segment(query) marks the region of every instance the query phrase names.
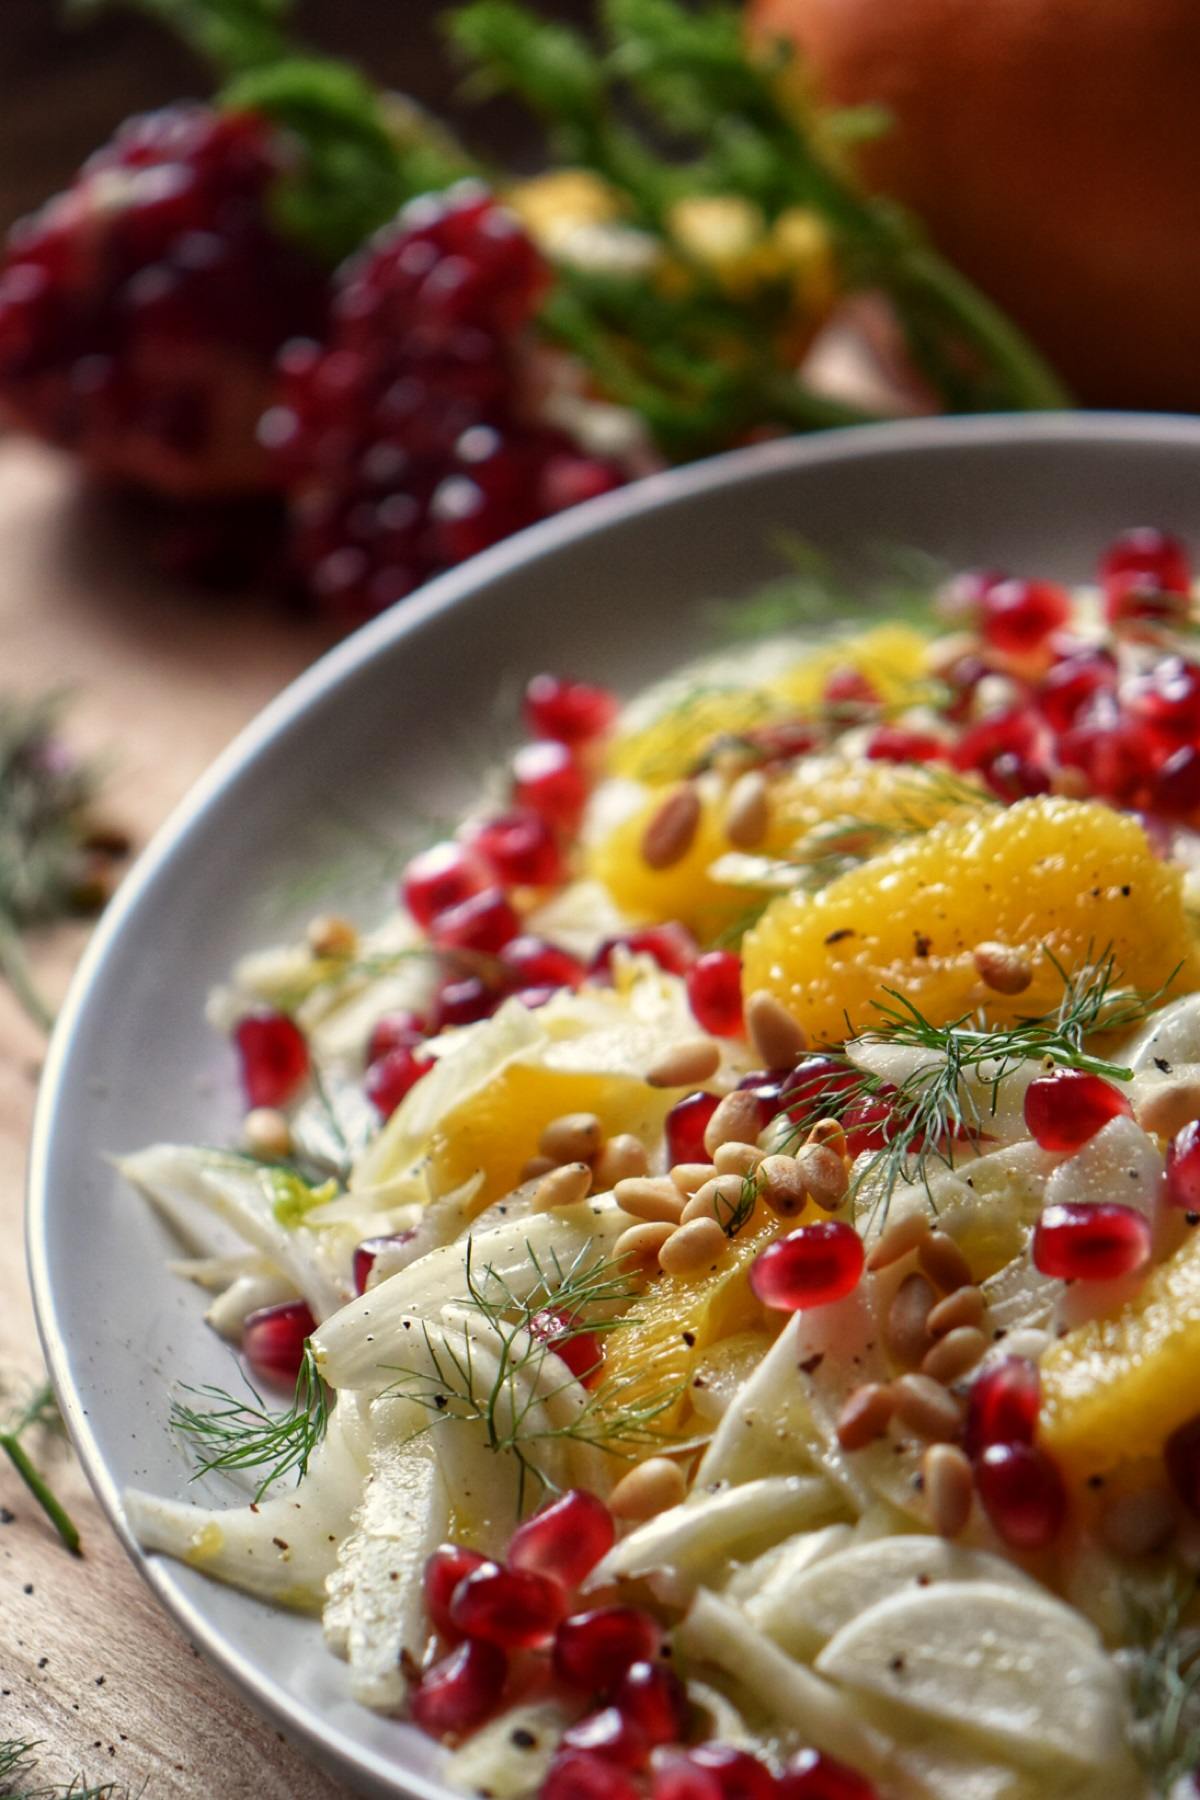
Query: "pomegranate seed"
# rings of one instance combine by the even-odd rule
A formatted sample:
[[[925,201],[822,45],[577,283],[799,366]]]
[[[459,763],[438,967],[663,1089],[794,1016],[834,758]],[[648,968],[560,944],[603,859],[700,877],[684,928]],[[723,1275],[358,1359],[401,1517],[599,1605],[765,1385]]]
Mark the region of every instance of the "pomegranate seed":
[[[687,971],[686,986],[692,1012],[703,1029],[715,1036],[735,1036],[742,1031],[741,959],[732,951],[715,950],[699,956]]]
[[[610,977],[613,953],[619,945],[633,954],[648,954],[663,970],[676,975],[685,975],[698,953],[695,941],[685,927],[676,922],[656,927],[651,927],[622,936],[608,938],[602,941],[589,963],[588,973],[594,978]]]
[[[501,888],[490,887],[437,914],[430,926],[431,935],[438,944],[451,948],[493,955],[519,933],[521,921]]]
[[[533,935],[523,935],[509,942],[500,953],[500,961],[522,984],[559,988],[564,987],[577,988],[585,980],[586,972],[581,962],[559,947]]]
[[[1190,588],[1191,572],[1187,550],[1178,539],[1153,527],[1139,527],[1128,530],[1117,537],[1105,553],[1100,566],[1100,580],[1107,594],[1114,579],[1132,574],[1149,577],[1162,589],[1184,593]]]
[[[722,1788],[712,1773],[696,1764],[686,1752],[666,1752],[659,1750],[653,1755],[651,1800],[721,1800]]]
[[[883,725],[874,730],[867,742],[865,752],[868,759],[892,762],[928,762],[946,756],[946,746],[942,739],[932,734],[896,725]]]
[[[366,1291],[371,1273],[379,1255],[394,1247],[411,1241],[416,1235],[415,1228],[410,1228],[399,1233],[374,1237],[361,1241],[354,1250],[352,1269],[356,1293],[360,1295]]]
[[[1082,770],[1093,792],[1121,804],[1129,804],[1153,774],[1159,756],[1151,731],[1119,710],[1113,695],[1101,691],[1057,741],[1057,755],[1062,764]]]
[[[440,987],[434,1008],[433,1029],[437,1032],[453,1027],[460,1027],[490,1017],[498,1003],[498,996],[484,980],[476,975],[445,981]]]
[[[560,1584],[531,1569],[507,1568],[489,1560],[468,1574],[454,1591],[448,1611],[452,1625],[468,1637],[499,1645],[505,1649],[539,1648],[550,1643],[565,1609],[565,1597]]]
[[[1173,1487],[1180,1499],[1190,1512],[1200,1517],[1200,1416],[1179,1427],[1167,1439],[1164,1450],[1167,1473]]]
[[[423,1594],[430,1619],[436,1630],[443,1635],[452,1637],[457,1635],[448,1610],[453,1594],[460,1581],[486,1561],[480,1553],[459,1544],[443,1543],[426,1559],[423,1575]]]
[[[636,1723],[614,1705],[606,1707],[583,1718],[564,1732],[561,1742],[565,1751],[577,1751],[629,1770],[644,1769],[649,1757],[649,1745],[645,1736]]]
[[[1098,1075],[1072,1069],[1058,1069],[1031,1082],[1024,1100],[1024,1118],[1026,1126],[1037,1143],[1045,1150],[1071,1153],[1077,1150],[1115,1117],[1131,1115],[1132,1109],[1128,1096]]]
[[[554,740],[544,739],[523,746],[513,757],[513,792],[518,805],[532,810],[550,827],[569,836],[577,832],[587,798],[587,781],[569,747]]]
[[[1010,579],[990,584],[980,598],[980,628],[982,636],[991,647],[1009,655],[1022,656],[1040,648],[1049,636],[1067,623],[1071,609],[1069,596],[1059,585],[1050,582]]]
[[[1131,681],[1123,693],[1125,704],[1132,718],[1144,724],[1154,736],[1169,743],[1194,742],[1200,730],[1200,666],[1181,657],[1173,656],[1161,660],[1148,675]]]
[[[976,690],[981,682],[991,671],[987,662],[974,652],[968,652],[956,658],[941,674],[941,679],[948,690],[949,697],[943,708],[946,717],[957,724],[969,719],[972,709]]]
[[[881,1149],[887,1144],[891,1135],[890,1129],[893,1119],[893,1105],[884,1097],[870,1097],[853,1102],[845,1111],[842,1121],[846,1134],[847,1149],[852,1156]]]
[[[615,1541],[615,1528],[607,1507],[594,1495],[582,1489],[572,1489],[553,1500],[516,1528],[508,1548],[508,1563],[511,1570],[536,1573],[568,1589],[576,1588],[607,1552]]]
[[[245,1318],[242,1334],[242,1351],[252,1372],[257,1378],[283,1386],[291,1386],[296,1380],[303,1360],[306,1341],[316,1329],[316,1322],[307,1304],[302,1301],[289,1301],[255,1310]]]
[[[835,709],[842,707],[878,707],[881,703],[881,697],[876,687],[862,671],[850,665],[831,671],[824,683],[821,696],[824,704]]]
[[[778,1800],[878,1800],[877,1790],[867,1778],[856,1771],[816,1750],[806,1749],[790,1760],[777,1782]]]
[[[507,1675],[507,1660],[502,1649],[487,1641],[469,1641],[458,1646],[423,1675],[410,1700],[411,1718],[423,1730],[433,1737],[455,1739],[474,1730],[498,1705]]]
[[[1168,1202],[1188,1212],[1200,1212],[1200,1121],[1191,1121],[1176,1134],[1168,1148],[1166,1162],[1166,1191]]]
[[[483,823],[472,835],[472,846],[490,865],[500,883],[505,886],[547,887],[562,882],[566,872],[563,857],[555,834],[539,813],[527,808],[515,808]]]
[[[434,1065],[432,1059],[418,1057],[411,1050],[402,1047],[391,1051],[371,1064],[366,1073],[364,1087],[366,1094],[383,1118],[389,1118],[412,1088]]]
[[[686,1734],[688,1719],[688,1702],[683,1685],[672,1669],[659,1662],[643,1660],[632,1664],[621,1677],[613,1693],[613,1704],[617,1711],[633,1723],[649,1744],[660,1745],[680,1741]]]
[[[1056,732],[1069,729],[1087,703],[1098,693],[1112,691],[1116,682],[1116,663],[1110,652],[1103,650],[1089,650],[1068,656],[1056,662],[1041,681],[1036,693],[1036,704],[1043,717]]]
[[[435,917],[485,889],[492,878],[487,865],[475,851],[459,843],[448,841],[433,846],[412,859],[406,868],[401,887],[401,898],[418,926],[428,927]]]
[[[790,1312],[834,1302],[855,1289],[863,1271],[864,1253],[862,1240],[851,1225],[839,1220],[825,1220],[802,1227],[765,1247],[751,1267],[750,1284],[757,1298],[769,1307]]]
[[[1046,1547],[1057,1535],[1065,1518],[1066,1496],[1058,1469],[1044,1453],[1030,1444],[1009,1442],[990,1444],[975,1462],[975,1482],[982,1504],[995,1530],[1004,1542],[1013,1549],[1032,1551]]]
[[[615,719],[618,704],[614,694],[605,688],[548,674],[541,674],[530,680],[525,693],[525,715],[531,735],[574,745],[587,742],[606,733]]]
[[[1177,818],[1189,819],[1200,810],[1200,750],[1190,745],[1184,745],[1172,753],[1155,772],[1150,788],[1149,803],[1151,811]]]
[[[607,1693],[616,1681],[634,1664],[649,1664],[660,1654],[663,1638],[662,1628],[651,1615],[630,1606],[610,1606],[568,1616],[557,1629],[554,1652],[554,1667],[559,1676],[573,1685],[594,1693]]]
[[[1040,1405],[1040,1375],[1036,1364],[1027,1358],[1008,1356],[987,1364],[970,1385],[964,1443],[967,1454],[973,1458],[992,1445],[1010,1443],[1033,1444]]]
[[[713,1776],[718,1784],[722,1800],[773,1800],[775,1785],[774,1777],[761,1761],[749,1752],[716,1742],[707,1742],[686,1753],[693,1765]]]
[[[382,1016],[373,1027],[368,1043],[366,1060],[368,1065],[375,1063],[390,1052],[399,1049],[415,1050],[425,1038],[425,1021],[415,1011],[400,1009]]]
[[[803,1060],[787,1073],[780,1087],[780,1101],[789,1118],[795,1123],[822,1116],[837,1095],[854,1087],[859,1079],[855,1073],[829,1057],[813,1056]]]
[[[283,1013],[263,1008],[246,1015],[237,1022],[233,1035],[240,1061],[242,1085],[249,1105],[254,1108],[275,1108],[287,1104],[308,1077],[310,1066],[309,1050],[304,1036],[292,1019]]]
[[[984,771],[998,756],[1009,753],[1021,756],[1032,756],[1043,744],[1043,734],[1036,719],[1028,709],[1016,707],[988,714],[967,729],[952,748],[951,759],[957,769]]]
[[[1166,589],[1151,575],[1130,571],[1114,575],[1106,585],[1104,600],[1104,616],[1114,631],[1120,632],[1123,627],[1148,623],[1162,625],[1180,622],[1186,619],[1190,606],[1190,598],[1186,592]]]
[[[514,991],[510,997],[530,1011],[545,1005],[563,990],[557,987],[543,985],[518,988]]]
[[[701,1091],[686,1095],[667,1114],[664,1125],[668,1163],[672,1165],[682,1162],[704,1162],[708,1160],[704,1144],[705,1130],[719,1102],[719,1096]]]
[[[547,1309],[536,1314],[529,1320],[529,1330],[532,1337],[555,1352],[575,1378],[585,1386],[594,1385],[602,1375],[604,1356],[603,1340],[600,1334],[581,1330],[561,1311]]]
[[[540,1800],[640,1800],[639,1792],[629,1775],[613,1764],[595,1756],[577,1752],[558,1755],[551,1764],[540,1790]]]
[[[1117,1203],[1079,1203],[1048,1206],[1040,1216],[1033,1234],[1032,1259],[1040,1273],[1064,1279],[1110,1279],[1133,1273],[1148,1262],[1151,1252],[1151,1232],[1146,1219],[1132,1207]]]

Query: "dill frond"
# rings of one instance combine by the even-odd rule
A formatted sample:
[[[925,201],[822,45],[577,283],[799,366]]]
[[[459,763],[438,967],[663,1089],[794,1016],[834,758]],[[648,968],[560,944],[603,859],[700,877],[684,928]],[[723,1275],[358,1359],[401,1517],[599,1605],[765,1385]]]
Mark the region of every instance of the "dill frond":
[[[252,1470],[262,1472],[254,1497],[256,1504],[276,1482],[295,1469],[298,1481],[307,1471],[309,1460],[325,1434],[329,1415],[328,1396],[318,1371],[310,1344],[306,1344],[291,1407],[277,1411],[268,1410],[260,1393],[247,1381],[250,1400],[240,1400],[217,1386],[185,1387],[183,1392],[214,1403],[201,1410],[177,1399],[172,1405],[170,1425],[188,1440],[197,1460],[192,1480],[216,1471]]]
[[[80,1534],[72,1519],[33,1460],[24,1441],[27,1433],[44,1434],[62,1431],[62,1420],[50,1383],[44,1382],[35,1388],[26,1400],[11,1410],[0,1432],[0,1448],[54,1527],[65,1547],[74,1555],[82,1554]]]
[[[1197,1597],[1196,1579],[1173,1581],[1160,1608],[1132,1602],[1129,1607],[1131,1631],[1136,1645],[1127,1667],[1133,1721],[1132,1745],[1157,1796],[1169,1796],[1177,1782],[1200,1765],[1200,1625],[1186,1621]]]

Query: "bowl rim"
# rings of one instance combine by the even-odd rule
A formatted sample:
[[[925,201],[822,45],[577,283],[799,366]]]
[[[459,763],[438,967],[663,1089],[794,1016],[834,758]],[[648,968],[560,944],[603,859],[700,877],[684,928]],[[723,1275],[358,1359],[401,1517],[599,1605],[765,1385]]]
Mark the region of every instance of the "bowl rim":
[[[1200,417],[1156,413],[1056,412],[885,421],[770,441],[658,473],[530,527],[435,579],[397,607],[366,624],[292,680],[246,724],[170,812],[126,876],[94,931],[76,968],[48,1047],[35,1109],[26,1180],[25,1247],[35,1318],[48,1373],[82,1468],[111,1526],[136,1567],[178,1627],[254,1707],[341,1779],[370,1783],[379,1794],[407,1793],[421,1800],[446,1800],[446,1786],[362,1744],[340,1723],[323,1719],[258,1662],[230,1644],[205,1610],[170,1579],[174,1564],[141,1551],[125,1519],[119,1489],[104,1460],[70,1373],[66,1334],[51,1280],[48,1238],[53,1144],[60,1129],[70,1130],[70,1100],[64,1077],[70,1048],[101,971],[146,896],[204,818],[221,805],[230,783],[308,710],[381,654],[492,582],[628,521],[728,486],[751,485],[766,476],[822,465],[964,446],[1042,444],[1176,445],[1200,450]]]

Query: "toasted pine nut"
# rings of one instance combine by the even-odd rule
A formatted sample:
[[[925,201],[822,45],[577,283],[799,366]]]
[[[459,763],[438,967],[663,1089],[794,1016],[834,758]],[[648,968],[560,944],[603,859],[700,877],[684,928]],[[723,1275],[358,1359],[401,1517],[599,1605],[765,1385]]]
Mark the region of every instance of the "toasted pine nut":
[[[682,1196],[668,1179],[644,1176],[623,1179],[613,1188],[614,1197],[621,1210],[642,1221],[678,1223],[683,1207]]]
[[[725,1096],[718,1104],[707,1124],[704,1135],[704,1146],[709,1155],[714,1155],[723,1144],[731,1141],[749,1144],[756,1143],[761,1128],[758,1099],[751,1091],[737,1089]]]
[[[1136,1120],[1146,1132],[1165,1137],[1171,1137],[1185,1126],[1200,1117],[1200,1081],[1186,1080],[1167,1080],[1153,1087],[1139,1099],[1135,1107]]]
[[[741,775],[731,789],[724,821],[725,836],[737,849],[754,850],[766,836],[770,820],[770,804],[766,779],[760,770],[754,769]]]
[[[957,1289],[934,1306],[928,1316],[927,1325],[932,1336],[937,1340],[960,1327],[981,1327],[986,1311],[986,1302],[982,1292],[977,1286],[969,1285]]]
[[[1109,1503],[1102,1516],[1100,1526],[1101,1535],[1108,1547],[1121,1555],[1140,1556],[1162,1549],[1174,1533],[1177,1513],[1168,1493],[1162,1488],[1148,1487],[1118,1496]]]
[[[603,1143],[603,1130],[600,1119],[594,1113],[581,1112],[560,1115],[548,1122],[542,1131],[539,1141],[539,1151],[556,1162],[589,1161],[598,1153]]]
[[[987,1348],[987,1340],[983,1332],[974,1326],[960,1326],[952,1330],[935,1342],[927,1352],[920,1365],[923,1372],[944,1383],[952,1382],[978,1362]]]
[[[553,1158],[539,1154],[529,1158],[522,1167],[519,1173],[519,1179],[521,1183],[538,1180],[552,1169],[559,1166]]]
[[[714,1163],[685,1162],[673,1165],[669,1173],[669,1178],[681,1194],[688,1198],[717,1173]]]
[[[689,1276],[709,1269],[721,1259],[728,1246],[728,1239],[714,1218],[697,1217],[683,1224],[662,1243],[658,1252],[659,1267],[666,1273],[678,1276]]]
[[[931,1522],[939,1535],[948,1539],[956,1538],[965,1527],[969,1518],[973,1499],[973,1485],[971,1467],[966,1455],[958,1446],[948,1443],[933,1443],[925,1452],[922,1461],[922,1474]]]
[[[889,1266],[914,1250],[928,1237],[930,1230],[929,1217],[924,1211],[918,1211],[897,1219],[885,1227],[866,1259],[866,1271],[875,1272]]]
[[[900,1421],[920,1437],[932,1441],[952,1441],[958,1437],[961,1428],[962,1410],[958,1401],[948,1389],[923,1373],[907,1373],[890,1384],[895,1414]]]
[[[289,1156],[293,1147],[292,1133],[286,1116],[275,1108],[259,1107],[248,1112],[243,1120],[242,1135],[244,1146],[251,1155],[267,1160],[280,1160]]]
[[[597,1191],[611,1190],[619,1180],[644,1175],[648,1168],[648,1156],[638,1137],[626,1133],[620,1133],[609,1139],[602,1148],[593,1164],[595,1186]]]
[[[336,915],[322,915],[312,919],[308,924],[306,934],[308,945],[314,957],[325,959],[348,958],[355,954],[359,945],[359,933],[349,920]]]
[[[801,1166],[794,1157],[783,1155],[770,1155],[762,1161],[757,1171],[759,1191],[769,1208],[780,1217],[793,1218],[804,1209],[809,1197]]]
[[[644,1262],[657,1257],[663,1246],[679,1227],[668,1221],[647,1221],[629,1227],[617,1237],[614,1247],[614,1255],[618,1258],[629,1257]]]
[[[587,1196],[592,1186],[592,1171],[584,1161],[558,1165],[541,1177],[533,1196],[533,1209],[539,1211],[556,1209],[577,1204]]]
[[[808,1047],[808,1037],[804,1030],[774,995],[761,988],[750,995],[744,1004],[744,1016],[748,1034],[757,1054],[768,1069],[790,1069]]]
[[[895,1292],[884,1323],[884,1339],[890,1353],[903,1367],[914,1368],[921,1365],[932,1341],[928,1328],[928,1316],[936,1297],[931,1283],[920,1273],[913,1272],[905,1277]]]
[[[675,865],[686,856],[695,838],[701,816],[701,801],[695,786],[690,783],[681,783],[668,794],[654,812],[643,831],[640,847],[642,860],[652,869],[661,870]]]
[[[683,1207],[681,1218],[684,1225],[701,1218],[714,1219],[723,1229],[741,1208],[746,1188],[746,1178],[731,1174],[713,1177],[702,1185]]]
[[[759,1167],[764,1159],[765,1153],[756,1146],[733,1141],[718,1146],[714,1156],[714,1166],[718,1174],[730,1174],[747,1175]]]
[[[1091,797],[1092,789],[1086,773],[1082,770],[1071,765],[1064,765],[1057,768],[1052,772],[1050,781],[1051,791],[1058,796],[1074,799],[1083,799]]]
[[[652,1457],[633,1468],[615,1484],[609,1497],[609,1508],[615,1517],[632,1520],[646,1520],[681,1502],[686,1494],[686,1479],[680,1466],[664,1457]]]
[[[832,1118],[823,1118],[815,1122],[808,1136],[807,1143],[824,1146],[840,1157],[845,1157],[847,1153],[847,1143],[845,1131],[839,1120]]]
[[[972,1283],[970,1267],[959,1246],[944,1232],[936,1230],[929,1233],[919,1247],[918,1258],[921,1266],[940,1290],[946,1295]]]
[[[833,1211],[840,1205],[848,1190],[848,1174],[844,1160],[822,1144],[807,1144],[798,1151],[794,1159],[799,1169],[805,1186],[812,1199],[825,1210]]]
[[[892,1395],[887,1387],[878,1383],[864,1383],[850,1394],[839,1413],[836,1425],[836,1434],[840,1446],[849,1452],[860,1449],[882,1437],[887,1429],[893,1410]]]
[[[643,1076],[648,1085],[658,1088],[692,1087],[709,1079],[716,1071],[720,1062],[720,1048],[712,1039],[699,1037],[685,1040],[662,1051],[654,1058]]]
[[[1027,957],[1019,950],[999,942],[987,941],[976,945],[973,954],[973,960],[977,971],[986,986],[995,992],[1006,995],[1016,995],[1026,990],[1033,980],[1033,968]]]

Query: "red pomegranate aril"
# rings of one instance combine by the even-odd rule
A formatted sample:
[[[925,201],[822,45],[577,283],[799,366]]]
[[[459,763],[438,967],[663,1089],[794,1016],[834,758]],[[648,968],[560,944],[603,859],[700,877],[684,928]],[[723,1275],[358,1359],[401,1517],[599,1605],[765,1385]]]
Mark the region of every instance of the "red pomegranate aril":
[[[531,1569],[510,1568],[486,1561],[462,1580],[452,1596],[448,1614],[454,1628],[470,1638],[484,1640],[510,1650],[540,1648],[550,1643],[566,1608],[566,1597],[560,1584]]]
[[[509,1570],[534,1573],[569,1590],[577,1587],[613,1545],[616,1536],[612,1517],[601,1500],[584,1489],[573,1489],[554,1499],[517,1527],[508,1545],[507,1558]]]
[[[848,1766],[814,1749],[806,1749],[791,1759],[777,1780],[777,1800],[880,1800],[876,1788],[866,1777]]]
[[[685,1737],[688,1723],[688,1701],[682,1682],[666,1663],[644,1660],[631,1665],[618,1682],[613,1694],[613,1706],[635,1725],[649,1744],[655,1746],[677,1742]]]
[[[501,963],[521,985],[533,985],[551,988],[577,988],[585,979],[586,971],[582,963],[564,949],[536,936],[522,935],[505,945],[500,954]]]
[[[561,988],[545,985],[523,987],[513,990],[511,998],[529,1010],[535,1010],[545,1005],[562,991]]]
[[[550,887],[563,880],[566,872],[564,860],[556,835],[539,813],[528,808],[515,808],[482,823],[472,835],[472,846],[491,866],[497,879],[505,886]]]
[[[822,699],[825,705],[836,710],[840,708],[875,708],[881,704],[881,697],[875,685],[863,671],[852,665],[847,665],[833,670],[825,680],[822,691]]]
[[[435,916],[429,927],[431,935],[440,946],[488,954],[496,954],[520,932],[520,919],[501,888],[490,886]]]
[[[311,1067],[307,1039],[288,1015],[264,1007],[244,1016],[234,1026],[233,1038],[240,1062],[242,1084],[249,1105],[254,1108],[276,1108],[287,1104],[307,1079]]]
[[[865,753],[868,759],[892,762],[928,762],[944,757],[948,750],[943,740],[932,734],[896,725],[883,725],[874,730],[867,742]]]
[[[1180,623],[1186,619],[1190,608],[1190,597],[1187,593],[1164,588],[1155,577],[1130,571],[1114,575],[1106,585],[1104,600],[1104,613],[1107,623],[1118,633],[1128,627],[1162,626]]]
[[[524,706],[527,723],[532,735],[573,745],[589,742],[607,732],[615,719],[618,703],[615,695],[606,688],[549,674],[542,674],[532,678],[526,689]]]
[[[434,1005],[433,1028],[437,1032],[474,1023],[491,1016],[499,1002],[499,995],[479,976],[464,976],[444,982],[440,988]]]
[[[630,1775],[614,1764],[594,1755],[574,1751],[559,1753],[551,1764],[539,1791],[539,1800],[640,1800],[639,1790]]]
[[[696,1764],[687,1752],[657,1750],[652,1756],[651,1800],[722,1800],[722,1789],[714,1774]]]
[[[1071,609],[1069,596],[1063,588],[1051,582],[1015,579],[991,583],[980,597],[979,621],[982,636],[991,647],[1008,655],[1023,656],[1042,647],[1049,636],[1067,623]]]
[[[1191,745],[1184,745],[1173,752],[1155,772],[1150,787],[1148,800],[1150,811],[1179,819],[1189,819],[1200,810],[1200,750]]]
[[[1048,1151],[1072,1153],[1077,1150],[1114,1118],[1131,1115],[1132,1108],[1128,1097],[1111,1083],[1092,1073],[1071,1069],[1058,1069],[1031,1082],[1025,1094],[1024,1119],[1027,1128],[1040,1147]]]
[[[453,1741],[477,1728],[499,1704],[507,1675],[507,1661],[504,1651],[491,1642],[472,1640],[458,1646],[423,1675],[409,1702],[412,1720],[430,1736]]]
[[[1189,1212],[1200,1212],[1200,1121],[1192,1121],[1183,1127],[1173,1138],[1168,1148],[1166,1162],[1166,1196],[1171,1205]]]
[[[402,1047],[391,1051],[370,1065],[364,1079],[364,1091],[384,1119],[389,1118],[420,1079],[434,1066],[432,1059],[416,1056],[412,1050]]]
[[[584,1717],[564,1732],[561,1741],[564,1751],[584,1753],[629,1770],[641,1770],[648,1762],[650,1745],[636,1722],[612,1704]]]
[[[1059,1472],[1051,1460],[1034,1445],[1009,1442],[989,1445],[974,1464],[975,1481],[980,1500],[997,1534],[1011,1548],[1028,1552],[1048,1547],[1060,1530],[1066,1514],[1066,1495]]]
[[[1100,580],[1107,594],[1114,579],[1133,574],[1150,578],[1165,590],[1187,593],[1191,582],[1190,562],[1186,548],[1179,539],[1154,527],[1136,527],[1121,533],[1108,548],[1100,564]]]
[[[590,1693],[606,1693],[634,1664],[649,1664],[660,1654],[663,1638],[662,1628],[651,1615],[631,1606],[609,1606],[571,1615],[559,1625],[554,1648],[554,1668],[561,1678]]]
[[[488,864],[472,849],[452,840],[434,846],[414,857],[407,867],[402,881],[401,896],[417,925],[428,927],[435,917],[487,888],[492,879]]]
[[[1200,1516],[1200,1417],[1196,1417],[1176,1429],[1168,1438],[1164,1447],[1164,1455],[1167,1473],[1172,1486],[1183,1504],[1193,1515]]]
[[[427,1611],[436,1630],[445,1636],[454,1637],[458,1635],[450,1617],[450,1602],[459,1583],[488,1560],[477,1551],[455,1543],[443,1543],[426,1559],[423,1575],[423,1593]]]
[[[894,1107],[885,1097],[870,1097],[852,1102],[841,1117],[846,1136],[847,1149],[852,1157],[867,1151],[876,1151],[886,1146],[894,1130]]]
[[[1121,804],[1131,803],[1152,777],[1161,753],[1149,728],[1120,710],[1113,695],[1102,691],[1084,708],[1070,728],[1060,733],[1055,750],[1061,764],[1082,770],[1093,792]]]
[[[759,1759],[749,1752],[716,1742],[702,1743],[687,1753],[692,1763],[715,1778],[723,1800],[773,1800],[776,1780],[770,1771]]]
[[[704,1144],[705,1130],[719,1102],[719,1096],[701,1090],[683,1097],[667,1114],[664,1126],[669,1167],[679,1163],[708,1161],[708,1156]]]
[[[604,939],[594,953],[588,966],[588,972],[595,980],[610,977],[613,954],[619,946],[634,954],[649,955],[663,970],[676,975],[685,975],[698,953],[696,942],[686,928],[676,922],[650,927],[621,936]]]
[[[975,1458],[992,1445],[1009,1443],[1032,1444],[1036,1431],[1041,1394],[1039,1370],[1033,1360],[1015,1356],[1007,1356],[985,1365],[970,1385],[964,1443],[968,1455]]]
[[[780,1103],[794,1124],[807,1119],[814,1120],[826,1112],[837,1095],[856,1086],[859,1078],[854,1072],[830,1057],[812,1056],[800,1062],[785,1076],[780,1089]]]
[[[426,1033],[426,1021],[416,1012],[406,1009],[400,1009],[381,1016],[373,1028],[368,1043],[366,1061],[368,1066],[394,1050],[400,1049],[415,1050],[424,1040]]]
[[[1031,1254],[1035,1267],[1043,1274],[1067,1280],[1092,1279],[1113,1279],[1136,1272],[1150,1260],[1151,1230],[1144,1216],[1133,1208],[1119,1203],[1100,1202],[1050,1205],[1042,1212],[1034,1229]]]
[[[529,1331],[536,1341],[544,1344],[560,1358],[570,1372],[585,1386],[593,1385],[602,1374],[604,1357],[603,1339],[600,1334],[578,1329],[563,1312],[548,1309],[534,1315],[529,1322]]]
[[[992,759],[983,772],[988,785],[995,794],[1009,803],[1047,793],[1051,786],[1051,775],[1046,765],[1034,759],[1024,757],[1012,752],[1005,752]]]
[[[951,760],[955,767],[964,771],[984,771],[998,756],[1009,753],[1025,757],[1033,756],[1040,749],[1045,733],[1034,715],[1026,708],[1013,707],[987,715],[963,732],[951,750]]]
[[[289,1301],[259,1309],[249,1314],[243,1324],[241,1348],[253,1375],[261,1380],[281,1386],[291,1386],[296,1380],[303,1360],[306,1341],[316,1329],[316,1322],[307,1304],[302,1301]]]
[[[685,978],[689,1002],[693,1015],[704,1030],[715,1036],[735,1036],[743,1029],[741,958],[731,951],[715,950],[700,955],[688,970]]]
[[[795,1231],[765,1247],[751,1267],[750,1285],[757,1298],[771,1308],[790,1312],[832,1303],[852,1291],[861,1277],[864,1260],[863,1241],[851,1225],[841,1220],[823,1220]]]
[[[411,1241],[416,1234],[413,1227],[399,1233],[373,1237],[361,1241],[354,1249],[352,1267],[356,1293],[360,1295],[367,1291],[370,1277],[379,1256],[392,1248]]]
[[[1098,693],[1112,691],[1116,682],[1116,665],[1111,653],[1105,650],[1089,650],[1070,655],[1056,662],[1042,679],[1035,696],[1036,706],[1053,730],[1062,732],[1073,724],[1083,707]]]
[[[514,798],[518,804],[533,811],[550,827],[569,836],[577,830],[586,804],[588,786],[586,778],[569,747],[554,740],[546,739],[527,744],[517,751],[512,762]]]

